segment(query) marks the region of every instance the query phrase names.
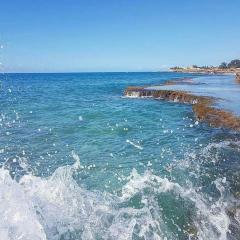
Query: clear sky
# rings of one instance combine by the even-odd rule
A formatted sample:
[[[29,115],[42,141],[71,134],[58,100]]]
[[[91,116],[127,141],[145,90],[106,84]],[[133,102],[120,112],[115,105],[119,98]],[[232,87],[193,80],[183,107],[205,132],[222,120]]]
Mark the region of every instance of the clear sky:
[[[7,72],[42,72],[95,71],[151,71],[160,70],[175,65],[213,65],[236,58],[240,58],[240,0],[99,0],[6,0],[0,2],[0,47],[0,57],[3,69]]]

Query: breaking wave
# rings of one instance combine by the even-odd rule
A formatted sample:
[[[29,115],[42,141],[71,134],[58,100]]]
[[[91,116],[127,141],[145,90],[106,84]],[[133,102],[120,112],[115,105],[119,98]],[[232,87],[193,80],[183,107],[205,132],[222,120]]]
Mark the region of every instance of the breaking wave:
[[[239,234],[240,215],[239,202],[237,197],[230,193],[230,184],[226,178],[217,176],[207,184],[207,191],[203,185],[199,186],[190,178],[195,175],[200,179],[201,165],[208,163],[209,156],[216,165],[220,161],[216,156],[220,154],[219,149],[236,148],[239,152],[239,143],[227,141],[222,143],[210,144],[202,150],[200,163],[197,163],[195,154],[188,154],[186,159],[167,168],[169,175],[159,176],[148,170],[142,174],[133,169],[119,193],[115,195],[107,192],[91,191],[80,185],[74,180],[74,174],[81,170],[80,160],[77,154],[72,154],[75,161],[74,165],[60,167],[48,178],[37,177],[30,174],[25,175],[18,181],[14,180],[10,175],[9,171],[3,167],[0,171],[0,235],[2,240],[13,239],[23,240],[62,239],[174,239],[208,239],[210,235],[212,239],[238,239]],[[189,176],[186,181],[180,181],[177,176],[180,171],[187,171]],[[185,174],[181,172],[181,177]],[[192,170],[193,164],[195,171]]]

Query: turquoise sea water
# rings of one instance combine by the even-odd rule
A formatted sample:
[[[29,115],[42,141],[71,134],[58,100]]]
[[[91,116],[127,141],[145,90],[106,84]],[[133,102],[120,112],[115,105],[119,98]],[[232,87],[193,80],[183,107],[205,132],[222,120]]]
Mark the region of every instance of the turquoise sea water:
[[[196,121],[189,105],[146,99],[130,99],[122,97],[125,87],[133,85],[156,85],[170,79],[186,77],[201,77],[197,75],[168,73],[92,73],[46,74],[5,74],[0,77],[1,88],[0,93],[0,191],[0,239],[134,239],[240,239],[240,210],[239,206],[240,188],[240,134],[228,130],[211,128],[206,124]]]
[[[175,85],[159,86],[152,86],[147,88],[152,89],[157,89],[174,90],[190,92],[196,95],[204,96],[208,96],[212,97],[216,99],[215,107],[223,109],[227,111],[232,111],[235,115],[240,116],[240,106],[239,102],[240,98],[240,84],[236,80],[234,75],[227,74],[225,75],[216,75],[202,76],[193,78],[191,84],[183,84],[185,83]]]

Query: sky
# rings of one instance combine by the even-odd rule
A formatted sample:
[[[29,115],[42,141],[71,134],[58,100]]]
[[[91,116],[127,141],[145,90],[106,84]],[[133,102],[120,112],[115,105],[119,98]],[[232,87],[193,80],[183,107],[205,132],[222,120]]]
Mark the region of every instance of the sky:
[[[126,0],[52,0],[46,1],[20,0],[0,1],[0,53],[1,71],[10,72],[84,72],[127,71],[160,71],[176,65],[185,66],[194,64],[201,65],[217,65],[224,61],[229,61],[236,58],[240,58],[240,19],[239,14],[240,4],[239,0]]]

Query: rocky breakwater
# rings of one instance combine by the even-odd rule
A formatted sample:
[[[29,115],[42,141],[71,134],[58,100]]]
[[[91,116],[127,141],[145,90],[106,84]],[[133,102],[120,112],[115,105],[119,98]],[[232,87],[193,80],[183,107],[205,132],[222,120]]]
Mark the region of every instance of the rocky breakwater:
[[[204,96],[198,96],[185,91],[167,90],[161,90],[152,88],[150,89],[142,87],[128,87],[124,92],[124,96],[131,98],[151,98],[159,100],[163,100],[167,101],[176,102],[187,104],[191,104],[196,117],[200,121],[206,122],[210,125],[214,127],[218,127],[232,129],[240,132],[240,118],[236,116],[231,112],[216,108],[212,105],[218,100],[212,97]]]
[[[186,103],[191,104],[195,104],[199,103],[208,105],[215,101],[211,98],[202,96],[196,96],[186,92],[182,91],[164,90],[160,90],[148,89],[141,87],[128,87],[124,92],[124,96],[131,98],[152,98],[161,100],[165,100],[175,102]]]

